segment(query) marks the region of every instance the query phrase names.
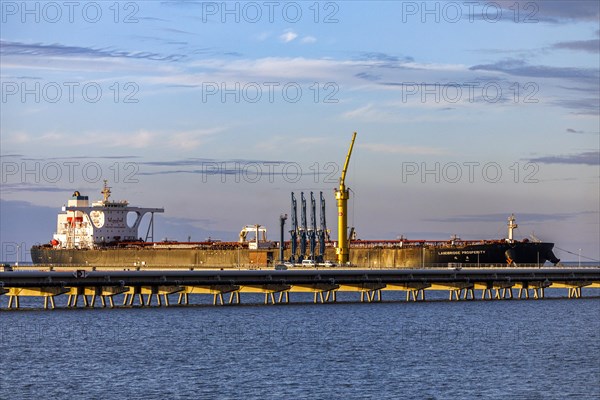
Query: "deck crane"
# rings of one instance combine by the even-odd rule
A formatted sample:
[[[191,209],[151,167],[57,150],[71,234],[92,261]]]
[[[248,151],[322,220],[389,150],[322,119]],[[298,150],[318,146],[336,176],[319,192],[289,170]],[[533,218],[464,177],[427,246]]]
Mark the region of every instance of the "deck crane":
[[[287,219],[287,214],[281,214],[280,217],[280,233],[279,254],[279,262],[282,263],[285,261],[284,258],[285,244],[284,237],[285,223]]]
[[[296,262],[297,242],[298,227],[297,218],[297,202],[294,194],[292,191],[291,196],[291,227],[290,231],[291,237],[291,244],[290,242],[291,249],[291,253],[290,262],[294,263]]]
[[[338,212],[338,242],[336,250],[337,259],[338,263],[342,265],[348,263],[349,259],[349,241],[347,229],[347,202],[350,196],[349,191],[345,185],[345,179],[348,166],[357,133],[354,131],[339,182],[339,188],[335,190],[335,194]]]
[[[318,262],[323,262],[324,261],[326,245],[326,241],[329,241],[329,234],[327,230],[326,224],[325,203],[325,199],[322,192],[320,192],[320,228],[317,233],[319,244],[319,251]]]
[[[299,230],[300,242],[300,259],[299,261],[303,260],[306,254],[307,236],[307,230],[306,207],[306,199],[303,192],[301,192],[301,222]]]
[[[311,190],[310,195],[310,206],[311,210],[310,219],[310,226],[308,231],[309,243],[310,259],[314,261],[316,256],[316,237],[317,233],[316,218],[316,203],[314,194]]]

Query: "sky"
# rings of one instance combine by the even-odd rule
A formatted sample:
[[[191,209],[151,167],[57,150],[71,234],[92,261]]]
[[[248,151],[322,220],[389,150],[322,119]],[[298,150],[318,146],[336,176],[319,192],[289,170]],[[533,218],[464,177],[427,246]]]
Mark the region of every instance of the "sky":
[[[108,179],[115,200],[127,199],[132,205],[166,208],[156,219],[155,239],[204,240],[209,237],[234,241],[245,224],[265,224],[271,240],[278,240],[279,214],[290,213],[290,193],[325,193],[328,228],[337,236],[334,193],[353,131],[358,133],[346,181],[351,190],[349,223],[361,239],[448,239],[453,233],[464,239],[504,238],[508,215],[515,213],[519,226],[515,237],[555,242],[555,254],[564,260],[600,260],[600,4],[596,1],[334,1],[260,2],[142,1],[1,1],[0,49],[1,110],[0,129],[1,181],[0,204],[1,261],[27,260],[31,245],[49,242],[56,227],[56,215],[75,190],[98,201],[103,179]]]

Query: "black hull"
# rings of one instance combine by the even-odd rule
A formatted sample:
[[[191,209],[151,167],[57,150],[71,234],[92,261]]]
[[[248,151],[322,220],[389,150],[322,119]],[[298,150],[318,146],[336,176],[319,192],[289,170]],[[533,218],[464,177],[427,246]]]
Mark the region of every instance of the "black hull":
[[[524,242],[506,243],[502,243],[473,245],[469,245],[453,248],[430,249],[426,251],[425,262],[435,264],[453,263],[472,264],[492,264],[502,262],[510,262],[526,264],[542,264],[547,261],[557,264],[560,260],[554,255],[552,251],[554,243],[541,243]]]
[[[451,266],[457,264],[464,267],[486,265],[507,265],[534,264],[541,265],[548,261],[555,264],[561,261],[552,253],[553,243],[514,242],[515,243],[500,242],[473,244],[464,243],[456,246],[446,242],[435,245],[389,243],[385,245],[375,245],[364,242],[353,242],[350,251],[350,261],[352,265],[379,268],[416,268],[430,266]],[[160,267],[169,266],[186,268],[193,267],[251,267],[270,266],[277,262],[276,258],[278,253],[276,248],[256,250],[242,249],[208,249],[183,247],[173,244],[171,248],[133,247],[126,248],[108,247],[93,250],[57,249],[47,246],[34,246],[31,250],[32,261],[37,264],[92,266],[137,267]],[[335,248],[328,247],[325,256],[325,260],[335,260]],[[290,251],[286,249],[284,258],[289,259]]]

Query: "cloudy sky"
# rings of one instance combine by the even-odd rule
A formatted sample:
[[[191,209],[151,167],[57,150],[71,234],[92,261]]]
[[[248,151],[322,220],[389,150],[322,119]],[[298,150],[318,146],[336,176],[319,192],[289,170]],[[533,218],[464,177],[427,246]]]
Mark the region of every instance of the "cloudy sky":
[[[157,220],[156,239],[205,240],[208,236],[234,241],[243,224],[266,224],[272,239],[277,240],[279,214],[289,212],[290,192],[325,192],[328,224],[336,236],[333,192],[353,131],[359,132],[346,183],[352,190],[350,223],[362,239],[408,238],[445,239],[456,233],[464,239],[504,237],[507,216],[516,213],[520,238],[532,236],[556,243],[559,258],[577,260],[577,253],[600,259],[600,170],[599,3],[595,1],[510,1],[486,2],[412,2],[406,1],[278,2],[125,1],[121,2],[2,2],[1,57],[1,153],[2,159],[1,224],[2,260],[15,261],[15,244],[20,244],[23,258],[32,244],[49,241],[55,228],[56,214],[75,189],[98,200],[103,179],[109,179],[114,199],[127,199],[133,204],[167,209]]]

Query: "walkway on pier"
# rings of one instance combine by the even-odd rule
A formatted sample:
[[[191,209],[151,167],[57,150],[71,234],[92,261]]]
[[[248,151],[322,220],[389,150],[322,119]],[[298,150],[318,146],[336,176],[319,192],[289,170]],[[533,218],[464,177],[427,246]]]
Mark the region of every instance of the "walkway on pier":
[[[290,303],[290,293],[312,293],[314,303],[336,302],[338,292],[355,292],[361,302],[382,302],[384,291],[405,291],[407,301],[425,301],[427,291],[447,291],[449,300],[454,301],[480,299],[492,300],[511,299],[544,299],[546,289],[568,288],[568,298],[581,298],[583,288],[600,288],[600,268],[556,268],[526,269],[416,269],[376,270],[344,269],[282,270],[210,270],[126,271],[22,271],[0,272],[0,295],[8,296],[8,308],[20,308],[20,297],[31,296],[43,298],[44,308],[56,308],[55,296],[68,295],[67,307],[95,307],[99,298],[102,307],[115,307],[114,295],[123,295],[122,306],[170,306],[170,295],[177,295],[177,305],[188,305],[190,295],[212,295],[214,305],[239,304],[243,293],[264,293],[264,304]]]

